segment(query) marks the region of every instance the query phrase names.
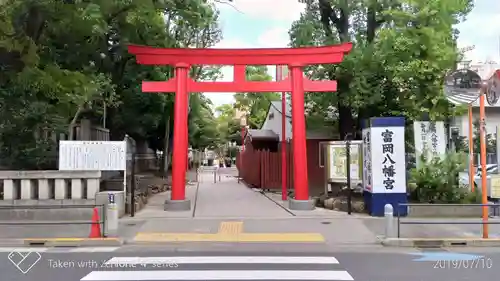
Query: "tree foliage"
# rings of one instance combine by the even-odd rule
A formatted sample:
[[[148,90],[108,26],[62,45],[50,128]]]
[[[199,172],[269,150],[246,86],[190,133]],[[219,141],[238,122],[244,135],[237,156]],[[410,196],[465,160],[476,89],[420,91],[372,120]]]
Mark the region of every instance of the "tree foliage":
[[[253,129],[260,129],[266,117],[271,101],[275,101],[280,100],[280,95],[276,93],[253,93],[249,92],[247,93],[239,93],[235,94],[235,108],[247,113],[247,125]],[[248,81],[271,81],[272,77],[268,73],[266,66],[247,66],[246,71],[246,76]]]
[[[68,126],[77,122],[83,117],[91,119],[94,124],[106,123],[111,132],[112,139],[122,139],[126,133],[138,140],[149,141],[152,147],[161,149],[166,120],[171,120],[173,95],[165,94],[142,94],[140,88],[142,80],[166,80],[172,76],[172,68],[163,66],[147,67],[137,65],[127,50],[127,44],[136,44],[163,47],[210,47],[222,39],[218,23],[218,13],[212,1],[202,0],[185,1],[177,0],[95,0],[91,1],[71,0],[5,0],[0,3],[0,97],[0,156],[3,166],[28,169],[51,167],[56,153],[55,136],[68,131]],[[218,68],[194,68],[191,75],[196,79],[209,79],[217,75]],[[201,111],[191,111],[190,118],[200,120],[206,117],[213,118]],[[196,103],[207,103],[203,96],[191,100],[192,107],[196,107]],[[105,121],[104,107],[108,110]]]
[[[292,46],[314,46],[347,42],[353,42],[354,46],[353,50],[340,65],[329,65],[310,67],[307,72],[312,79],[338,80],[338,93],[309,93],[306,98],[308,105],[324,115],[324,120],[337,123],[341,136],[355,132],[362,119],[380,116],[403,116],[410,120],[418,119],[426,113],[434,120],[444,119],[461,111],[461,108],[454,108],[447,100],[442,90],[445,75],[455,67],[459,54],[456,45],[457,31],[453,28],[472,8],[472,0],[351,0],[304,0],[307,9],[293,25],[289,32]],[[335,116],[334,120],[329,120],[324,113],[333,111]]]
[[[219,142],[223,145],[229,143],[234,143],[241,144],[241,129],[240,120],[236,119],[236,111],[232,104],[224,104],[216,108],[217,115],[217,128],[219,136]]]
[[[191,117],[189,124],[189,132],[190,142],[195,149],[202,149],[212,147],[214,144],[220,137],[217,128],[217,122],[212,109],[212,102],[202,95],[191,95],[191,109],[190,113]]]
[[[411,170],[410,187],[410,199],[422,203],[481,203],[480,193],[475,192],[471,192],[468,188],[461,185],[458,176],[465,168],[466,164],[466,154],[449,153],[443,159],[435,158],[429,161],[421,156],[421,161],[426,164],[421,167],[417,168]]]

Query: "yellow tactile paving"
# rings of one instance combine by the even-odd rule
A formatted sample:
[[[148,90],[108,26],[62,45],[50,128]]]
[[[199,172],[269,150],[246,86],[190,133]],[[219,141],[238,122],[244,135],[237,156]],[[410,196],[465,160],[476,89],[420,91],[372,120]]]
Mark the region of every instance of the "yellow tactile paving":
[[[223,234],[219,233],[215,234],[195,233],[139,233],[135,236],[134,241],[139,242],[325,242],[324,237],[318,233],[242,233],[234,235],[235,234]]]
[[[233,222],[221,222],[219,227],[218,234],[234,235],[239,234],[243,232],[243,222],[231,221]]]
[[[219,229],[218,233],[171,233],[143,232],[139,233],[135,236],[134,241],[139,242],[294,242],[298,243],[303,242],[325,242],[324,236],[319,233],[243,233],[243,222],[223,222],[219,225]]]

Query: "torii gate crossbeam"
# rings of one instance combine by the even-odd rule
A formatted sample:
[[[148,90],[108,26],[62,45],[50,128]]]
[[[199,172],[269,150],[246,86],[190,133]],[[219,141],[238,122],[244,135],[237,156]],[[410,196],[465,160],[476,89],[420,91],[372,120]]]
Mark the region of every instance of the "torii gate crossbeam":
[[[313,92],[329,92],[336,91],[337,87],[336,81],[312,81],[304,77],[302,68],[307,65],[318,64],[334,64],[342,62],[344,56],[353,48],[351,43],[321,47],[266,49],[173,49],[131,45],[128,49],[130,53],[136,56],[137,63],[147,65],[171,65],[175,67],[175,77],[167,81],[143,81],[142,86],[143,92],[175,92],[174,117],[174,141],[172,185],[171,200],[165,202],[165,209],[176,210],[189,210],[191,205],[189,200],[185,199],[185,179],[187,162],[188,142],[188,92],[291,92],[292,108],[292,143],[294,155],[293,165],[295,198],[289,198],[290,208],[299,210],[314,209],[313,201],[309,198],[307,164],[306,137],[304,110],[304,91]],[[188,71],[191,65],[234,65],[234,82],[202,82],[194,81],[188,77]],[[291,77],[281,81],[268,81],[264,82],[246,81],[245,65],[288,65]]]

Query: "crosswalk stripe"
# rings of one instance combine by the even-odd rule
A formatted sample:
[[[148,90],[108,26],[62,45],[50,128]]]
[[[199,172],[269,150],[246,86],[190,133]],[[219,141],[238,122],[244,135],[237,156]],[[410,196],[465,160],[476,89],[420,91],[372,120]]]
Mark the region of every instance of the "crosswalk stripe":
[[[0,247],[0,252],[5,253],[5,252],[8,253],[16,251],[17,252],[39,252],[37,253],[45,252],[49,250],[49,248],[35,247],[30,248],[28,247]]]
[[[104,281],[109,280],[132,281],[145,280],[149,281],[168,280],[331,280],[350,281],[354,280],[350,274],[346,271],[341,270],[335,271],[300,271],[278,270],[200,270],[180,271],[176,270],[168,271],[164,270],[158,271],[93,271],[80,280],[83,281]]]
[[[59,248],[39,247],[0,247],[0,253],[8,253],[16,251],[17,252],[34,252],[41,253],[45,252],[54,253],[93,253],[102,252],[104,253],[117,251],[121,247],[85,247],[67,248],[63,247]]]
[[[80,248],[71,249],[70,252],[88,253],[89,252],[95,253],[96,252],[113,252],[119,249],[119,247],[78,247]]]
[[[114,257],[105,263],[107,265],[115,265],[136,264],[140,265],[155,264],[248,264],[324,264],[337,264],[339,263],[337,259],[333,257],[299,257],[277,256],[186,256],[182,257],[179,256],[175,257]]]

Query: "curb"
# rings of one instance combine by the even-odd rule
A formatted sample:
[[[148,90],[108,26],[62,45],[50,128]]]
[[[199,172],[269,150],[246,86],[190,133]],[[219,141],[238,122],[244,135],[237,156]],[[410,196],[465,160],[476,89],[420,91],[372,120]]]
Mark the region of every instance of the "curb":
[[[425,248],[438,248],[443,247],[447,248],[452,247],[500,247],[500,238],[492,238],[488,239],[480,238],[383,238],[385,239],[380,239],[383,246],[392,247],[402,247]]]
[[[0,247],[99,247],[122,246],[124,241],[120,238],[30,238],[26,239],[0,239]]]

